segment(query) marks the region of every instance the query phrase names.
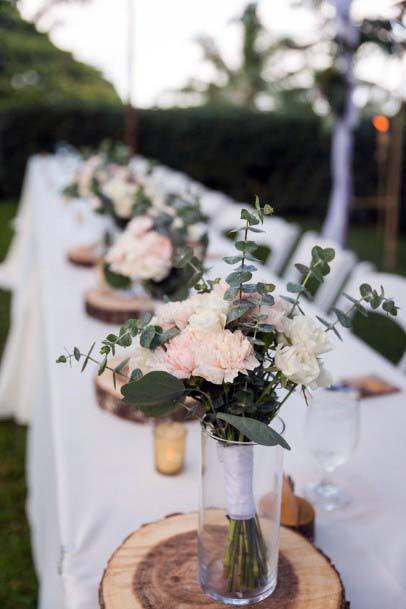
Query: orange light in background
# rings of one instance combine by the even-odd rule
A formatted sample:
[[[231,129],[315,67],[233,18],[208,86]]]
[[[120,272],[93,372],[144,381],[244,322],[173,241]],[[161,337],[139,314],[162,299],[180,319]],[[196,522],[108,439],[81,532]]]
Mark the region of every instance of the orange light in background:
[[[389,120],[386,116],[382,115],[375,115],[372,120],[373,125],[377,131],[383,133],[387,133],[389,130],[390,126],[390,122]]]

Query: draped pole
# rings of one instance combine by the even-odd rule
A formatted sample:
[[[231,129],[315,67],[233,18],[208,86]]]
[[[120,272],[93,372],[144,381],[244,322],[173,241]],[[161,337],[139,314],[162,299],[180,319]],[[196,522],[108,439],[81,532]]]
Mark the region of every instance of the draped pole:
[[[350,207],[353,194],[353,165],[354,133],[357,117],[357,112],[354,104],[353,95],[355,86],[354,69],[354,55],[359,39],[359,33],[351,18],[351,0],[334,0],[336,13],[337,40],[339,49],[336,60],[336,64],[343,77],[345,90],[345,100],[343,112],[336,116],[332,134],[331,163],[332,187],[327,216],[322,231],[323,236],[334,241],[340,245],[344,245],[346,240]]]
[[[137,147],[136,128],[136,114],[134,101],[134,70],[135,26],[135,0],[127,0],[127,84],[124,131],[124,140],[127,146],[135,153]]]

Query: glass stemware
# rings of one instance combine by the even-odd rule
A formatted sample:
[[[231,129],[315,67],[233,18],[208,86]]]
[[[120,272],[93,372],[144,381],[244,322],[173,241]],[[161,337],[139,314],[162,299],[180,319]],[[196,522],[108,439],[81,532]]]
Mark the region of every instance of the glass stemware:
[[[313,397],[307,411],[305,430],[305,441],[309,450],[322,467],[325,474],[319,483],[306,489],[306,495],[314,505],[328,511],[344,507],[350,502],[350,498],[332,482],[330,476],[336,469],[348,461],[356,447],[359,439],[360,419],[360,411],[358,395],[351,390],[343,389],[332,389],[317,392]]]

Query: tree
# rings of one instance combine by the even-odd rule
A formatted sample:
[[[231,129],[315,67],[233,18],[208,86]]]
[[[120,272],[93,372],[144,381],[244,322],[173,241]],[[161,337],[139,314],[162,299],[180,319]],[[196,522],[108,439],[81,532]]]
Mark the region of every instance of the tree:
[[[1,107],[40,103],[58,103],[71,101],[106,103],[121,103],[113,86],[95,69],[74,59],[71,53],[63,51],[54,46],[47,34],[38,32],[33,24],[23,20],[14,4],[2,2],[0,6],[0,101]]]
[[[305,88],[295,86],[288,71],[281,69],[283,65],[281,59],[284,52],[290,45],[291,41],[287,39],[272,40],[269,33],[258,16],[257,3],[252,1],[245,8],[242,15],[234,20],[242,29],[242,54],[239,66],[232,68],[223,57],[218,45],[212,37],[204,35],[200,36],[196,40],[202,51],[204,60],[210,65],[214,73],[213,79],[208,82],[192,78],[180,91],[181,99],[189,102],[216,105],[227,105],[242,106],[254,109],[286,109],[288,105],[289,110],[298,109],[310,111],[311,107],[308,98],[308,92]],[[295,94],[290,96],[284,95],[288,90]]]

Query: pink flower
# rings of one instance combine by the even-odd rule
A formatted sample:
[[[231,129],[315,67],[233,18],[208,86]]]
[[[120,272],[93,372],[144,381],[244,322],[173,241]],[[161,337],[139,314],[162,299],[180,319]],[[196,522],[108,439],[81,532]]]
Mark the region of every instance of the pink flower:
[[[186,329],[168,343],[166,352],[161,359],[166,371],[181,379],[189,378],[193,376],[199,376],[214,384],[220,384],[233,381],[239,373],[247,374],[248,370],[254,370],[259,364],[254,353],[252,345],[240,331],[233,332],[229,330],[215,331],[194,330]]]
[[[263,313],[267,315],[266,323],[273,325],[278,332],[283,333],[285,326],[285,322],[291,308],[290,304],[281,298],[276,298],[274,305],[267,307],[263,309]]]
[[[152,226],[152,220],[147,217],[139,217],[131,222],[106,255],[106,260],[111,266],[112,271],[124,275],[134,281],[152,280],[158,282],[168,276],[172,267],[173,248],[170,239],[153,230],[149,230]]]
[[[162,358],[162,363],[164,364],[166,371],[181,379],[189,378],[194,375],[194,371],[196,367],[196,354],[198,347],[198,339],[195,334],[186,330],[170,341],[167,345],[166,351]]]
[[[191,316],[194,312],[194,303],[190,297],[189,299],[179,302],[169,302],[158,307],[157,312],[157,324],[165,330],[174,327],[181,329],[184,329],[187,325]]]
[[[129,232],[135,236],[141,236],[151,229],[153,225],[153,222],[151,218],[147,216],[141,216],[135,218],[129,223],[127,228]]]
[[[199,347],[196,354],[196,367],[194,371],[194,376],[200,376],[212,383],[217,384],[221,384],[224,382],[231,382],[237,377],[239,373],[246,374],[257,367],[259,363],[255,356],[253,347],[246,337],[240,331],[232,332],[228,329],[221,332],[209,332],[199,338]]]

